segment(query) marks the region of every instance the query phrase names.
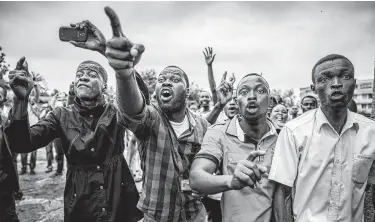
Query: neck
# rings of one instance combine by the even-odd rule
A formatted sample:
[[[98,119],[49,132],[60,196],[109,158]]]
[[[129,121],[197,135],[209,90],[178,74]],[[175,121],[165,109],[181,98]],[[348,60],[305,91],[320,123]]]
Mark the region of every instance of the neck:
[[[268,132],[269,131],[267,122],[265,121],[267,120],[266,115],[262,115],[262,117],[258,119],[254,120],[246,120],[244,119],[239,123],[241,127],[245,134],[253,138],[258,140],[262,138],[262,136]]]
[[[186,114],[186,107],[184,106],[185,107],[180,110],[176,112],[166,113],[168,120],[174,122],[180,123],[183,122],[184,119]]]
[[[329,106],[321,106],[321,108],[326,117],[328,121],[333,127],[338,134],[340,134],[346,122],[347,116],[347,108],[345,107],[334,108]]]
[[[98,104],[102,101],[103,97],[102,94],[100,97],[99,95],[96,99],[92,100],[85,100],[79,99],[81,105],[86,108],[91,109],[96,107],[100,105]]]
[[[210,106],[203,106],[202,109],[203,107],[203,111],[207,112],[208,110],[209,112]]]

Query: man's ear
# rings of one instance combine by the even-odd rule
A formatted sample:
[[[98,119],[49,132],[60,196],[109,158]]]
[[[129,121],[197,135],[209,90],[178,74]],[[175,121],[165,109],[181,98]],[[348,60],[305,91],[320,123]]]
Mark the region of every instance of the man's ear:
[[[105,92],[107,89],[107,84],[104,84],[103,88],[103,92]]]
[[[315,87],[315,85],[313,84],[310,85],[312,91],[313,91],[314,94],[317,94]]]
[[[190,94],[190,88],[186,88],[186,98],[189,98]]]

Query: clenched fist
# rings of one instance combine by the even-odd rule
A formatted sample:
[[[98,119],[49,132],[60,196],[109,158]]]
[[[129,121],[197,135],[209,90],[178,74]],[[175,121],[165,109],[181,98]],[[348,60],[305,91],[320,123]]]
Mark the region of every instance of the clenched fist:
[[[32,75],[29,73],[28,69],[28,65],[25,59],[25,57],[22,57],[18,62],[15,69],[9,72],[9,84],[14,94],[18,100],[28,100],[29,95],[33,88],[34,84]]]
[[[140,60],[141,56],[145,49],[143,45],[139,44],[133,44],[124,34],[122,30],[120,22],[118,17],[114,10],[109,7],[105,7],[105,11],[110,20],[113,33],[113,37],[107,41],[107,47],[105,53],[108,60],[110,66],[115,70],[116,74],[120,76],[124,76],[129,74],[128,70],[133,68]]]

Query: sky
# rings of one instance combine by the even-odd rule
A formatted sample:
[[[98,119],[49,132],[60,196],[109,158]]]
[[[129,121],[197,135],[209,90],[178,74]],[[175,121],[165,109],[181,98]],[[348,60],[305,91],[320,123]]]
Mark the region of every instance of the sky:
[[[119,16],[124,33],[132,42],[144,44],[146,49],[140,62],[136,67],[137,70],[154,69],[159,72],[168,65],[177,65],[187,73],[190,79],[204,88],[208,88],[207,68],[202,51],[207,46],[213,47],[216,56],[213,66],[215,78],[218,84],[224,71],[235,73],[237,81],[247,73],[262,73],[272,88],[283,89],[305,87],[311,85],[311,71],[315,63],[324,56],[333,53],[341,54],[349,58],[355,66],[355,72],[358,79],[373,78],[375,51],[375,2],[169,2],[0,2],[0,45],[7,56],[7,61],[14,67],[20,57],[25,56],[28,62],[30,70],[40,73],[45,77],[51,89],[68,90],[69,83],[73,81],[78,65],[84,60],[94,60],[103,65],[109,76],[109,85],[115,86],[115,75],[106,58],[96,52],[80,49],[59,40],[58,33],[59,27],[82,21],[87,19],[97,26],[109,40],[112,36],[109,19],[104,12],[104,6],[111,6]]]

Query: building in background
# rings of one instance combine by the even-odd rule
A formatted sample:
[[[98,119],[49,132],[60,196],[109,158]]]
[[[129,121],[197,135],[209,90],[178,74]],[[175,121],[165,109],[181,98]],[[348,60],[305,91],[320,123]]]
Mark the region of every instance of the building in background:
[[[356,103],[357,103],[358,113],[362,114],[368,117],[370,116],[371,112],[372,101],[373,91],[373,79],[369,79],[361,80],[357,79],[357,81],[355,89],[353,98]]]
[[[370,116],[371,112],[372,101],[373,91],[373,79],[369,79],[361,80],[357,79],[353,98],[356,103],[357,103],[358,113],[362,114],[368,117]],[[299,89],[300,93],[299,92],[300,99],[307,95],[311,95],[315,96],[318,100],[319,103],[319,101],[318,97],[312,91],[310,87],[311,86],[307,87],[304,87]]]

